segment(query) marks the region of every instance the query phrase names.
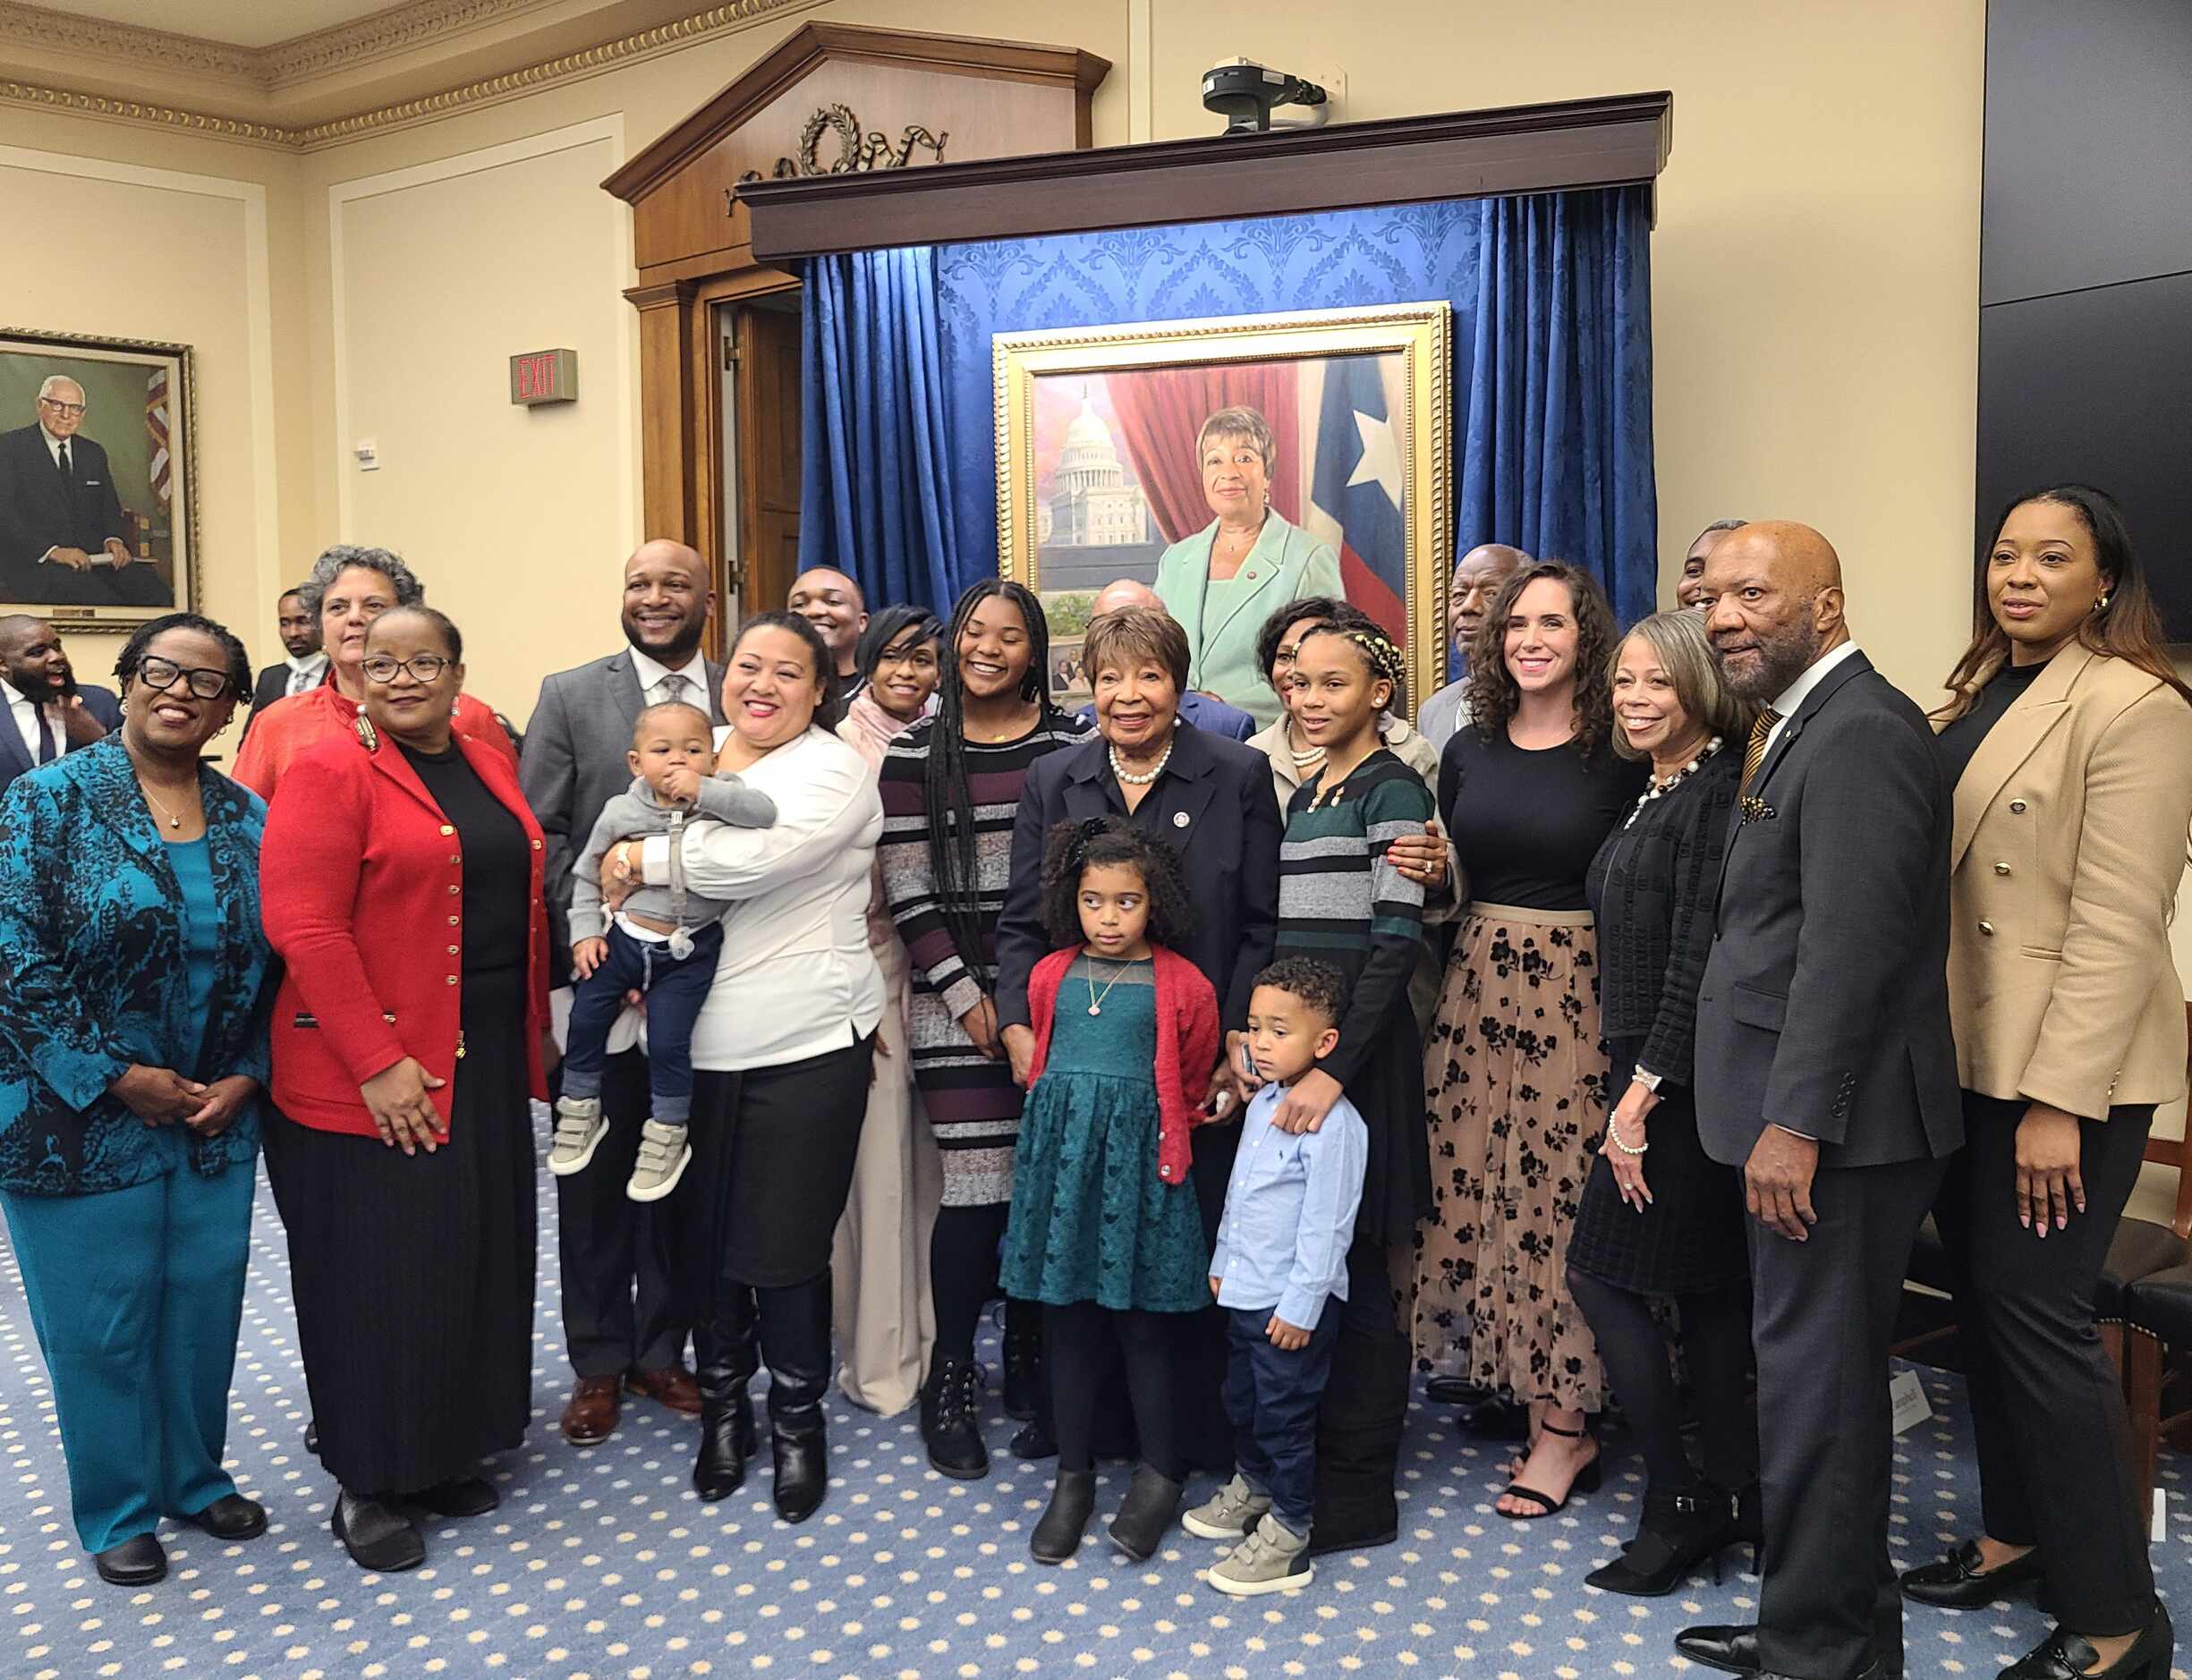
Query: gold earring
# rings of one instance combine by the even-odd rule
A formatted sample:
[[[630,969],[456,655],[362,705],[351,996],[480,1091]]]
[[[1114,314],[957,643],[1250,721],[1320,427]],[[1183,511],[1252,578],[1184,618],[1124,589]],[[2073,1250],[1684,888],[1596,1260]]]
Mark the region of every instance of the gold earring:
[[[2106,611],[2110,604],[2111,597],[2104,593],[2097,598],[2093,610],[2097,615]]]

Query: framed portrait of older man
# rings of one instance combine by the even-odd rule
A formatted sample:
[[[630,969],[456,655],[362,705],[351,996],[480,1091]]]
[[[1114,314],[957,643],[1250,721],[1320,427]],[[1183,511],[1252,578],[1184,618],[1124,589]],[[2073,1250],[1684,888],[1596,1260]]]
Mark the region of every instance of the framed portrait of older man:
[[[1257,633],[1276,609],[1299,597],[1341,596],[1375,617],[1404,652],[1412,698],[1443,683],[1449,533],[1449,305],[1440,302],[997,335],[993,341],[1002,571],[1038,591],[1050,622],[1054,687],[1076,700],[1087,688],[1076,651],[1095,593],[1122,577],[1148,584],[1188,633],[1191,684],[1270,722],[1279,708],[1257,652]]]
[[[30,612],[78,630],[126,630],[163,612],[192,606],[197,593],[192,368],[189,345],[0,328],[0,612]]]

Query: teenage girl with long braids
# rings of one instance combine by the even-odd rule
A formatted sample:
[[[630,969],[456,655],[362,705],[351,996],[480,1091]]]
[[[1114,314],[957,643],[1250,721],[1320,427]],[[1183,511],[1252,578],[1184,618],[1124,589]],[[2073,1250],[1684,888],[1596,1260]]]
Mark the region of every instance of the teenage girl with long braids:
[[[885,889],[913,969],[910,1038],[913,1073],[943,1158],[946,1182],[930,1251],[937,1339],[922,1396],[922,1425],[931,1464],[945,1474],[969,1479],[986,1475],[989,1462],[979,1426],[973,1343],[981,1308],[990,1294],[1012,1194],[1012,1165],[1023,1097],[1000,1042],[994,1003],[996,925],[1008,878],[1014,819],[1024,776],[1041,756],[1080,739],[1081,727],[1052,703],[1044,677],[1049,667],[1047,626],[1037,598],[1017,582],[985,579],[960,597],[947,631],[937,714],[896,737],[879,773],[886,822],[879,852]],[[1007,1302],[1007,1410],[1031,1415],[1041,1314],[1032,1303]]]

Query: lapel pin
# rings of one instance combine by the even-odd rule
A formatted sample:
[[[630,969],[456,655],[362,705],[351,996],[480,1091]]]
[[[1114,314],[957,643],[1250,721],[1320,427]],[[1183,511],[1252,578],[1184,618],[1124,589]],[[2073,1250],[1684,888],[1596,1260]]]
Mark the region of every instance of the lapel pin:
[[[1182,810],[1174,812],[1173,822],[1176,827],[1184,828],[1189,826],[1190,819],[1187,812]]]

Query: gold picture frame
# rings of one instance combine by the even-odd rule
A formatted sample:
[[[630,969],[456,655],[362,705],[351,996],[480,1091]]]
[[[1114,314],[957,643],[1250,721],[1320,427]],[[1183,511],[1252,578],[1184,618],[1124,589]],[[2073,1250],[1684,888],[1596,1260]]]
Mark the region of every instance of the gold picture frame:
[[[1297,550],[1321,542],[1345,577],[1344,593],[1401,633],[1408,714],[1447,679],[1446,590],[1451,568],[1450,304],[1431,302],[997,334],[992,342],[1001,572],[1043,598],[1052,631],[1052,687],[1069,703],[1084,695],[1086,671],[1074,668],[1087,598],[1115,576],[1160,584],[1153,550],[1168,556],[1166,606],[1194,632],[1208,599],[1206,548],[1200,590],[1185,607],[1177,597],[1195,540],[1233,486],[1205,487],[1196,458],[1197,413],[1239,406],[1269,410],[1268,506],[1298,529],[1283,539]],[[1332,574],[1313,556],[1261,579],[1205,649],[1196,647],[1196,682],[1269,722],[1277,700],[1244,654],[1256,625],[1294,595],[1328,592],[1303,583]]]
[[[194,356],[189,344],[0,327],[0,611],[31,613],[71,632],[125,632],[168,611],[194,609],[200,597]],[[70,381],[85,401],[56,411],[54,425],[69,424],[71,473],[63,490],[43,393],[51,379]]]

